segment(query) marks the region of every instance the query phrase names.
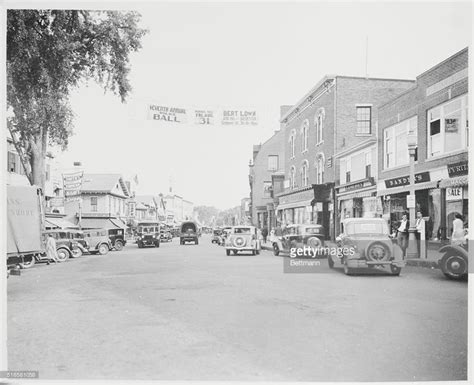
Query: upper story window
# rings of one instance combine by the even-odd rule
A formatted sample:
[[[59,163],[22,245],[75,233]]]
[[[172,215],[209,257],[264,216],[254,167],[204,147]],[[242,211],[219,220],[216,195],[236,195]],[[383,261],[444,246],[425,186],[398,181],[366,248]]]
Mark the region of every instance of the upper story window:
[[[356,110],[357,116],[357,134],[371,134],[371,120],[372,116],[371,114],[372,110],[371,106],[357,106]]]
[[[296,134],[294,130],[293,130],[290,136],[289,142],[290,144],[290,150],[291,158],[294,158],[295,156],[295,140]]]
[[[468,99],[466,94],[432,109],[428,111],[427,121],[428,125],[428,158],[434,157],[468,148]]]
[[[314,121],[316,132],[316,145],[318,145],[323,142],[323,122],[325,113],[324,108],[320,108],[316,114],[315,117]]]
[[[90,197],[91,211],[93,212],[97,212],[98,202],[98,197],[94,196],[92,196]]]
[[[270,181],[267,181],[263,182],[263,197],[266,198],[271,198],[272,196],[272,182]]]
[[[295,189],[296,187],[296,169],[293,165],[290,170],[290,187],[291,189]]]
[[[323,183],[324,173],[324,159],[322,155],[319,155],[316,160],[316,184],[321,184]]]
[[[268,171],[272,171],[273,172],[278,170],[279,168],[279,156],[277,155],[269,155],[268,158]]]
[[[407,136],[410,131],[417,132],[417,118],[416,116],[389,127],[385,128],[383,136],[384,140],[383,147],[383,163],[385,169],[407,165],[409,164],[409,157],[407,141]]]
[[[309,122],[307,118],[306,120],[304,120],[301,130],[302,138],[302,152],[304,152],[308,150],[308,136]]]
[[[301,171],[301,183],[302,187],[304,187],[308,186],[308,162],[306,159],[303,163]]]
[[[339,176],[340,185],[361,180],[375,176],[377,171],[376,148],[377,147],[373,146],[347,156],[340,159]]]

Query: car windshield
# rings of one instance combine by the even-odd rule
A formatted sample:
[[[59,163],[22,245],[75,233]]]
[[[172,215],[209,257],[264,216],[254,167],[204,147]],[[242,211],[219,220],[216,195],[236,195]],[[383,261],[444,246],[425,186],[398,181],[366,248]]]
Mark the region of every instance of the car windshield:
[[[235,234],[251,234],[252,232],[251,233],[251,228],[235,228],[234,231]]]
[[[348,235],[361,234],[379,234],[388,235],[389,233],[387,224],[382,222],[352,222],[346,224],[346,230]]]
[[[184,232],[196,232],[196,226],[192,223],[186,223],[182,225],[182,227],[181,231]]]
[[[138,228],[138,232],[145,233],[143,234],[147,233],[151,233],[155,232],[155,227],[153,226],[143,226]]]

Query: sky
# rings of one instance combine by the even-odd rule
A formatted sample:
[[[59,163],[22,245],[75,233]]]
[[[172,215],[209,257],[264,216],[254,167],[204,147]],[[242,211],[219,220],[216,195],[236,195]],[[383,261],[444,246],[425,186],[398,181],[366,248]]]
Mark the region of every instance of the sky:
[[[71,94],[71,104],[75,114],[74,135],[70,138],[68,150],[57,157],[66,168],[76,161],[81,161],[86,172],[119,173],[126,177],[139,176],[138,195],[166,193],[172,183],[173,192],[198,205],[208,205],[223,209],[239,205],[242,198],[249,196],[248,165],[252,155],[252,145],[264,142],[279,128],[279,109],[281,105],[294,105],[326,74],[412,79],[470,44],[472,23],[471,2],[448,2],[390,3],[361,2],[247,3],[143,3],[139,6],[127,2],[122,8],[136,10],[142,13],[141,25],[150,31],[142,40],[143,49],[131,55],[130,80],[133,90],[126,104],[121,103],[118,96],[105,92],[94,83],[85,84]],[[185,108],[230,109],[246,108],[258,111],[258,126],[203,126],[160,122],[147,119],[146,108],[149,103]]]

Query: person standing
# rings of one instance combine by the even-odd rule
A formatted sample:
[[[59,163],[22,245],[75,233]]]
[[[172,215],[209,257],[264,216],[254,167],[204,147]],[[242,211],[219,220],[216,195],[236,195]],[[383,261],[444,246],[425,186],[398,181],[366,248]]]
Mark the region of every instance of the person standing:
[[[416,233],[415,233],[417,241],[418,256],[423,258],[426,256],[421,256],[420,254],[421,248],[421,244],[422,240],[424,241],[426,233],[425,232],[425,221],[421,212],[422,211],[418,211],[416,215]]]
[[[408,219],[406,214],[403,214],[402,219],[399,226],[397,230],[397,239],[398,243],[401,248],[403,253],[403,257],[405,258],[406,254],[406,250],[408,246],[408,227],[409,229]]]
[[[58,256],[57,251],[55,238],[50,234],[49,234],[47,239],[46,246],[46,252],[48,264],[50,260],[54,261],[56,264],[58,261]]]
[[[268,230],[265,226],[262,230],[262,236],[265,244],[267,242]]]
[[[456,213],[453,222],[453,230],[451,238],[451,243],[454,244],[463,244],[465,241],[465,233],[464,228],[463,217],[460,213]]]

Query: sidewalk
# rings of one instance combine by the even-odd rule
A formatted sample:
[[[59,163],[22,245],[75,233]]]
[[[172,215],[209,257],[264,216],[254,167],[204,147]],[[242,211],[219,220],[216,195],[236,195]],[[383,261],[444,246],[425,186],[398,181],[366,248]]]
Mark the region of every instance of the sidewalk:
[[[406,259],[406,266],[412,266],[428,268],[438,268],[438,261],[443,255],[436,250],[432,249],[428,249],[426,254],[427,254],[426,258]],[[261,246],[263,250],[273,251],[272,242],[267,239],[267,243],[262,241]],[[329,247],[336,247],[335,243],[327,240],[326,245]]]

